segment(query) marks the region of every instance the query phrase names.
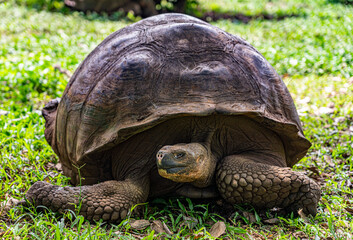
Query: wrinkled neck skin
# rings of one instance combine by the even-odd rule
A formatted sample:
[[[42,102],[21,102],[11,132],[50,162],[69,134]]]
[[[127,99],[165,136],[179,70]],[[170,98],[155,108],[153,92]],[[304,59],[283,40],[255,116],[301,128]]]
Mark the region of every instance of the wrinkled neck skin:
[[[211,185],[213,181],[214,177],[215,170],[218,158],[215,153],[212,152],[211,147],[211,140],[213,137],[215,133],[215,129],[214,129],[209,132],[208,133],[204,143],[194,143],[196,144],[200,144],[207,152],[203,165],[204,165],[202,168],[203,170],[200,175],[199,179],[198,179],[191,183],[193,186],[201,188],[207,187]],[[194,137],[198,138],[197,134],[196,133]]]
[[[215,170],[217,161],[216,157],[212,154],[211,149],[209,145],[211,144],[208,143],[204,144],[200,144],[207,149],[207,155],[204,160],[204,164],[202,168],[203,170],[199,178],[193,182],[191,182],[192,185],[196,187],[202,188],[210,186],[212,184],[214,177]]]

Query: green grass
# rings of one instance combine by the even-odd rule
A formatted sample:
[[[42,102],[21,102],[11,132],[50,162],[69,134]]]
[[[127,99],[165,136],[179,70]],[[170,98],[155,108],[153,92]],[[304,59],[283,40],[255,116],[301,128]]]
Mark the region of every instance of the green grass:
[[[323,192],[318,214],[315,218],[304,219],[291,216],[278,217],[279,223],[275,224],[266,223],[266,219],[275,217],[249,209],[236,208],[235,214],[228,219],[222,219],[213,205],[185,199],[161,199],[143,206],[142,215],[130,217],[163,221],[174,234],[171,238],[207,238],[211,227],[217,220],[226,221],[226,237],[244,239],[288,239],[293,238],[352,239],[353,223],[353,160],[353,18],[353,7],[323,0],[303,1],[288,0],[284,1],[223,1],[203,1],[198,11],[238,12],[248,15],[264,14],[287,15],[294,14],[299,15],[279,21],[253,20],[248,25],[237,21],[221,20],[211,24],[244,38],[258,49],[283,77],[295,101],[307,136],[313,144],[308,154],[295,168],[306,172],[321,183]],[[109,34],[131,23],[128,19],[114,20],[110,17],[67,12],[48,12],[17,5],[10,1],[0,3],[0,195],[2,206],[12,199],[22,199],[26,191],[35,181],[46,180],[59,185],[68,185],[68,179],[56,168],[57,158],[44,139],[44,121],[39,111],[49,99],[61,96],[69,78],[57,66],[72,73],[87,54]],[[74,213],[58,214],[14,207],[10,209],[0,207],[0,239],[105,239],[116,238],[131,239],[138,238],[153,239],[155,232],[151,226],[141,231],[132,229],[128,219],[117,225],[107,225],[102,222],[90,223]],[[256,217],[254,222],[249,221],[243,214],[250,211]]]

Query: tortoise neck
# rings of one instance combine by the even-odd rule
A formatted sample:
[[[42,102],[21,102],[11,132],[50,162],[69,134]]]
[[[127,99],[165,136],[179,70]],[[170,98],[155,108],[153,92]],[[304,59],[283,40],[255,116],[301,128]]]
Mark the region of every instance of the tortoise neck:
[[[213,154],[211,150],[210,143],[204,143],[202,144],[207,150],[207,157],[205,157],[204,162],[203,170],[198,179],[191,183],[193,186],[201,188],[207,187],[211,185],[214,179],[214,175],[217,161],[216,157]]]
[[[205,137],[203,142],[198,143],[203,146],[207,151],[207,157],[205,157],[204,162],[203,170],[198,179],[191,183],[193,186],[201,188],[207,187],[211,185],[214,179],[214,175],[217,161],[217,156],[213,153],[211,148],[212,140],[216,131],[216,128],[214,119],[212,118],[213,121],[209,122],[209,128],[210,128]],[[196,133],[194,136],[194,139],[196,135],[196,139],[201,139],[197,135]],[[202,130],[201,133],[205,133]]]

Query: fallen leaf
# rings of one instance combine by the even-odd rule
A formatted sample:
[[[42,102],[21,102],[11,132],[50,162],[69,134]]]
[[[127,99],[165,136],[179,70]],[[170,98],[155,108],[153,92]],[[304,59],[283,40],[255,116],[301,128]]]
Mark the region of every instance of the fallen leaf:
[[[196,234],[194,232],[194,237],[193,235],[194,239],[199,239],[204,237],[204,233],[202,232],[200,232]]]
[[[303,222],[309,223],[310,222],[308,218],[304,212],[303,213],[303,209],[299,209],[298,211],[298,215],[305,221]]]
[[[150,226],[150,222],[147,220],[135,220],[131,222],[130,223],[131,228],[135,229],[136,230],[140,230],[144,229],[149,226]]]
[[[71,72],[67,70],[62,68],[60,65],[61,64],[56,64],[53,66],[55,70],[57,70],[61,73],[65,75],[69,78],[71,78],[72,74]]]
[[[350,213],[353,213],[353,208],[347,207],[344,209]]]
[[[328,108],[334,108],[335,106],[334,102],[330,102],[328,105]]]
[[[50,180],[49,176],[47,176],[41,181],[44,181],[48,183],[51,183]]]
[[[332,157],[329,155],[324,155],[324,161],[329,164],[333,164]]]
[[[309,239],[306,234],[302,231],[298,231],[298,232],[293,233],[293,235],[295,238],[304,239]]]
[[[151,225],[151,229],[155,231],[158,234],[162,233],[166,233],[166,231],[164,229],[162,222],[159,220],[154,220]]]
[[[346,118],[344,117],[338,117],[334,119],[334,125],[337,125],[335,126],[340,125],[338,124],[344,122]]]
[[[341,229],[337,229],[336,231],[336,235],[339,236],[344,236],[344,231]],[[338,236],[337,239],[339,239]],[[347,239],[348,239],[348,238],[347,237]],[[351,238],[350,237],[350,239],[351,239]]]
[[[287,73],[284,73],[282,76],[282,78],[287,78],[291,76]],[[286,84],[288,84],[287,82]]]
[[[320,176],[320,174],[318,168],[315,166],[311,166],[313,167],[308,167],[307,170],[309,170],[313,172],[315,174],[319,176]]]
[[[272,219],[267,219],[263,221],[264,223],[271,224],[277,224],[281,221],[277,218],[270,218]]]
[[[322,177],[325,179],[331,178],[332,176],[332,174],[328,173],[322,173]]]
[[[320,107],[318,110],[318,114],[321,115],[326,114],[330,114],[334,113],[335,109],[330,107]]]
[[[20,201],[15,198],[11,197],[7,194],[6,195],[6,196],[5,200],[0,203],[0,213],[3,209],[6,213],[7,212],[12,208],[18,205]]]
[[[145,234],[139,235],[135,233],[131,233],[132,236],[136,239],[145,239],[146,237],[146,235]]]
[[[163,227],[166,233],[170,235],[173,235],[173,233],[165,223],[164,221],[163,223]]]
[[[211,228],[209,232],[212,237],[217,238],[224,234],[226,229],[226,226],[224,222],[223,221],[219,221],[215,223]]]
[[[47,170],[55,169],[53,168],[55,167],[54,163],[48,162],[50,163],[48,163],[43,167]]]
[[[297,99],[297,102],[301,104],[306,104],[310,102],[311,101],[310,97],[307,96],[302,99]]]
[[[117,237],[121,237],[122,236],[122,232],[120,231],[117,231],[113,232],[117,235],[119,236]]]
[[[253,223],[257,222],[254,214],[250,212],[243,212],[243,216],[248,220],[250,224]]]
[[[61,163],[57,163],[55,166],[55,169],[60,172],[61,170],[62,172],[62,167]]]
[[[339,221],[337,226],[343,226],[341,227],[345,228],[349,229],[350,227],[350,223],[348,221],[342,220],[343,221]]]
[[[3,110],[1,110],[0,108],[0,116],[5,115],[6,115],[10,112]]]
[[[253,238],[251,239],[261,240],[270,239],[274,236],[270,234],[270,235],[265,238],[265,237],[258,233],[254,232],[252,232],[250,236]]]
[[[353,77],[351,77],[350,79],[349,77],[348,83],[353,84]]]
[[[216,201],[216,204],[220,206],[223,206],[223,201],[224,200],[220,199]]]
[[[326,223],[322,223],[321,222],[320,227],[327,229],[329,228],[328,223],[324,222]]]

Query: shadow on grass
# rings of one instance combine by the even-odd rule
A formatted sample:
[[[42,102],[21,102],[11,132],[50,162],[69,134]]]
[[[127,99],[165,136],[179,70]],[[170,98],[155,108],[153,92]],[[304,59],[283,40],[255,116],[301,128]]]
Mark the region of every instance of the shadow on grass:
[[[221,20],[226,19],[240,22],[246,24],[253,20],[278,21],[283,20],[287,18],[306,17],[305,14],[271,14],[264,12],[252,15],[247,15],[240,12],[228,12],[226,13],[214,11],[207,11],[207,9],[200,10],[195,8],[185,9],[185,14],[187,14],[208,22]],[[137,16],[130,12],[126,13],[122,10],[107,13],[105,12],[98,13],[93,11],[86,11],[86,12],[74,10],[69,7],[62,4],[56,7],[52,6],[34,4],[22,3],[17,3],[17,5],[21,5],[30,9],[33,9],[37,11],[47,11],[51,12],[60,13],[64,15],[72,15],[70,14],[78,15],[83,18],[90,21],[119,21],[123,20],[133,22],[135,22],[141,19],[141,17]],[[158,14],[169,13],[175,12],[170,10],[162,9],[158,10]]]
[[[341,4],[353,6],[353,0],[327,0],[328,3],[339,4]]]
[[[253,20],[263,20],[278,21],[283,20],[287,18],[300,17],[305,17],[305,15],[303,14],[285,14],[281,15],[275,14],[261,13],[253,15],[246,15],[242,13],[237,12],[233,13],[219,13],[212,11],[210,11],[205,13],[200,17],[199,18],[203,20],[208,22],[212,21],[216,21],[220,20],[229,19],[233,21],[238,21],[244,23],[248,23]]]

